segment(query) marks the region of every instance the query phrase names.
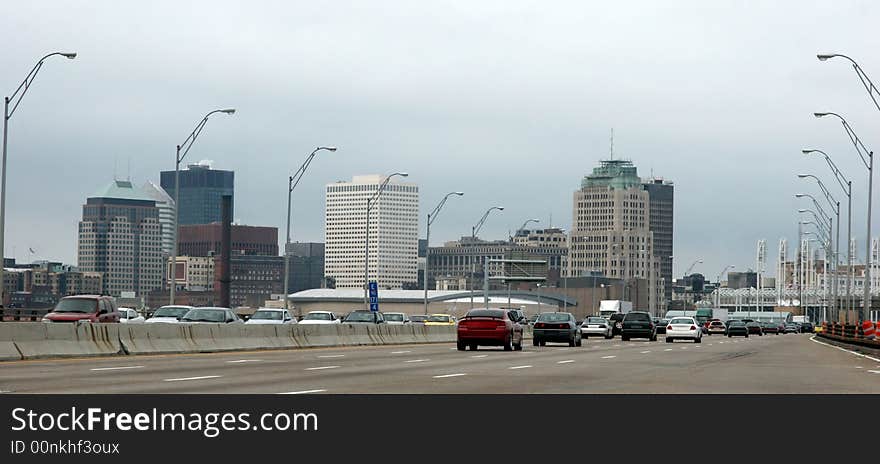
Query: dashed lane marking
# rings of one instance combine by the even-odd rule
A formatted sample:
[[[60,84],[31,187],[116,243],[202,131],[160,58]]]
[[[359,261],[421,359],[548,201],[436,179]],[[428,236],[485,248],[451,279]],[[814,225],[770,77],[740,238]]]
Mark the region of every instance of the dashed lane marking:
[[[321,355],[317,357],[319,358],[336,358],[343,357],[346,355],[342,354],[337,354],[339,355]]]
[[[115,367],[93,368],[89,370],[91,371],[103,371],[120,370],[135,369],[144,368],[144,366],[142,365],[139,365],[135,366],[123,366]]]
[[[306,368],[305,370],[309,371],[318,370],[333,369],[341,367],[337,365],[332,365],[334,366],[322,366],[318,367]]]
[[[642,351],[639,353],[644,354],[651,353],[651,351],[649,350],[645,350],[647,351]]]
[[[514,366],[507,368],[512,370],[521,369],[530,368],[533,366],[529,365],[524,365],[520,366]]]
[[[489,355],[483,354],[481,355],[474,355],[470,357],[472,358],[484,358],[488,356]]]
[[[616,358],[616,356],[614,355],[610,355],[608,356],[604,356],[600,359],[609,359]]]
[[[428,359],[415,359],[413,360],[409,360],[403,362],[405,363],[412,363],[425,362],[430,360]]]
[[[207,376],[187,377],[183,378],[179,378],[163,379],[163,381],[167,382],[184,381],[198,380],[218,378],[222,377],[219,375],[209,375]]]
[[[880,374],[880,371],[876,370],[868,370],[866,371],[872,373],[876,374]]]
[[[565,364],[574,362],[574,360],[561,360],[563,361],[558,361],[557,364]]]
[[[411,353],[411,351],[407,351],[409,350],[405,351],[396,351],[390,353],[392,354],[400,354]]]
[[[238,360],[226,361],[228,363],[234,363],[232,364],[241,363],[256,362],[260,362],[263,360],[257,359],[242,359]]]
[[[296,391],[288,392],[283,392],[278,394],[285,395],[290,395],[305,394],[318,393],[325,392],[328,390],[324,389],[315,389],[311,390]]]
[[[455,373],[454,374],[436,375],[432,377],[436,379],[447,378],[456,377],[468,375],[465,373]]]
[[[665,349],[664,351],[668,352],[670,351],[674,351],[670,348]]]

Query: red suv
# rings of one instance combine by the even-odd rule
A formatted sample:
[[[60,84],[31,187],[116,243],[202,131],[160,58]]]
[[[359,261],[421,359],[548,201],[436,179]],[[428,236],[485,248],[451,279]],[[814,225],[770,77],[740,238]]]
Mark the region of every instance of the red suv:
[[[118,310],[114,299],[108,296],[94,295],[78,295],[63,297],[50,312],[42,318],[42,322],[85,322],[118,323],[120,320],[120,314]]]

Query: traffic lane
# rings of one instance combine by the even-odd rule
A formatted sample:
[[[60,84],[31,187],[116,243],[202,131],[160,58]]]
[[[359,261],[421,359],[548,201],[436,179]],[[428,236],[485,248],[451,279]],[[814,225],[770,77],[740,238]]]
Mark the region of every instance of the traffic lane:
[[[322,361],[375,362],[381,364],[397,357],[414,356],[418,358],[438,360],[459,358],[453,343],[434,344],[392,345],[239,352],[149,355],[20,361],[0,364],[0,390],[27,393],[33,392],[70,393],[93,393],[97,391],[117,393],[135,393],[148,390],[139,390],[138,384],[151,384],[157,375],[166,378],[184,378],[217,375],[220,370],[230,375],[245,374],[260,374],[265,369],[259,366],[276,365],[270,368],[294,371]],[[629,346],[616,340],[597,340],[584,343],[603,350]],[[543,347],[525,347],[526,352],[534,351],[551,353],[555,350],[570,349],[563,344],[551,345]],[[180,387],[165,386],[158,391],[178,391]],[[156,386],[149,386],[149,391],[157,390]],[[231,364],[224,367],[221,363]]]

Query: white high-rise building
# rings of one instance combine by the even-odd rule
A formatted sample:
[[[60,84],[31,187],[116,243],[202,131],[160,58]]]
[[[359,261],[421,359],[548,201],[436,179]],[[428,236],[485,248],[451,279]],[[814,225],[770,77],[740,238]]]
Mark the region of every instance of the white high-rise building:
[[[371,205],[369,227],[369,279],[377,282],[379,288],[402,288],[408,285],[416,285],[418,281],[418,249],[419,203],[418,186],[412,183],[398,182],[393,177],[377,201]],[[367,202],[379,189],[386,177],[379,175],[354,176],[351,182],[339,182],[326,185],[325,210],[325,276],[335,279],[336,288],[363,288],[366,233],[366,212]]]
[[[174,241],[175,205],[174,201],[164,189],[149,180],[142,188],[143,192],[156,201],[156,205],[159,210],[159,220],[162,231],[162,252],[170,256]]]

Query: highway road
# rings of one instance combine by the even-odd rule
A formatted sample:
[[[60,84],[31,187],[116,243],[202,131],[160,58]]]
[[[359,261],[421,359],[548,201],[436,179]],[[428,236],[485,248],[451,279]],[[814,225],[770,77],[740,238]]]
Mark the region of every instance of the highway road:
[[[539,348],[527,344],[522,352],[505,352],[499,349],[458,352],[452,344],[402,345],[202,354],[21,361],[0,363],[0,393],[19,393],[360,393],[880,393],[880,359],[854,353],[824,343],[807,333],[744,338],[705,336],[702,344],[680,341],[671,344],[659,342],[590,339],[574,349],[558,343]]]

